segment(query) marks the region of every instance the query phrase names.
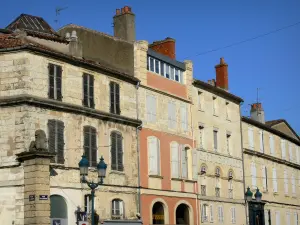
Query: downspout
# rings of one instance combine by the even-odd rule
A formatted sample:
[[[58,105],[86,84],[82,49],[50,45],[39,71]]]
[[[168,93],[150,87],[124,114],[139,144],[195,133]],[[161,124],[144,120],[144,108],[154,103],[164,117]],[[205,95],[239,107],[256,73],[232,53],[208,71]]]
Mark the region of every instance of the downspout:
[[[239,108],[240,122],[240,127],[241,143],[241,147],[242,159],[242,163],[243,179],[243,186],[244,190],[243,193],[245,204],[245,211],[246,221],[246,225],[248,225],[248,216],[247,203],[246,198],[244,192],[246,191],[245,176],[245,169],[244,162],[243,145],[243,140],[242,123],[241,108],[241,104],[244,104],[242,103],[241,103]]]
[[[141,219],[141,193],[140,186],[141,188],[140,179],[140,143],[139,132],[142,127],[141,125],[136,128],[136,132],[137,150],[137,157],[138,175],[138,180],[137,197],[137,208],[138,218]],[[137,121],[139,118],[139,99],[138,90],[140,85],[140,81],[139,81],[136,86],[136,105]]]

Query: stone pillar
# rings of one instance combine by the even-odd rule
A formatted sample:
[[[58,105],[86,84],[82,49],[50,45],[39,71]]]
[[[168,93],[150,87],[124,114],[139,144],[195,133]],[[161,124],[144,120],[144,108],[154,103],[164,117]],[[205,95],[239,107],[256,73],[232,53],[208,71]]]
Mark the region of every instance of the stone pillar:
[[[28,152],[23,152],[17,155],[19,161],[23,162],[24,172],[24,225],[50,225],[50,159],[56,155],[45,151],[30,151]]]

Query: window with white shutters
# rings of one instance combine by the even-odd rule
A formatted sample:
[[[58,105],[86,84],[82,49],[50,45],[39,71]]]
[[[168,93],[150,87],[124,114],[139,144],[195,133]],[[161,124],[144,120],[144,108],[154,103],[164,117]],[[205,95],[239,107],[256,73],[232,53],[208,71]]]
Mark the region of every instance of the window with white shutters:
[[[176,107],[174,102],[169,102],[168,105],[168,124],[170,129],[175,129],[176,127],[177,122],[176,117]]]
[[[275,213],[276,225],[281,225],[280,220],[280,212],[278,211],[276,212]]]
[[[187,131],[188,129],[188,121],[187,106],[185,105],[181,105],[181,126],[184,131]]]
[[[268,210],[264,210],[264,213],[265,225],[270,225],[269,222],[269,215]]]
[[[233,183],[231,178],[229,181],[228,179],[228,197],[231,199],[233,199]]]
[[[274,139],[273,135],[270,135],[269,139],[270,147],[270,151],[271,155],[274,155],[275,154],[274,143]]]
[[[288,188],[289,190],[288,185],[288,174],[286,170],[284,170],[284,188],[285,194],[288,194]]]
[[[260,143],[260,152],[264,153],[264,144],[263,131],[261,130],[259,131]]]
[[[235,207],[232,207],[231,210],[231,223],[234,224],[236,223],[236,212]]]
[[[197,151],[198,150],[194,149],[192,151],[192,164],[193,180],[197,180],[198,178],[198,164],[197,166],[198,158]]]
[[[262,166],[262,178],[263,188],[266,192],[268,190],[267,183],[267,167],[266,166]]]
[[[289,143],[289,161],[293,161],[293,147],[291,143]]]
[[[122,200],[118,199],[114,199],[112,202],[112,219],[123,219],[124,217],[124,204]]]
[[[171,145],[171,154],[172,158],[171,156],[172,161],[171,163],[172,177],[175,178],[179,178],[179,170],[180,166],[179,159],[179,144],[176,142],[172,142]]]
[[[84,209],[85,213],[90,214],[91,214],[92,204],[92,198],[90,194],[86,194],[88,195],[84,195]]]
[[[213,222],[214,221],[213,212],[213,205],[210,205],[210,222]]]
[[[56,65],[49,63],[48,66],[49,84],[48,96],[50,99],[54,99],[60,101],[62,100],[62,67],[58,65]]]
[[[156,97],[151,95],[147,95],[146,99],[147,115],[147,120],[149,123],[153,123],[156,122],[157,106],[156,101]]]
[[[224,220],[223,207],[222,206],[218,206],[218,222],[221,222],[221,224]]]
[[[160,171],[160,151],[159,140],[155,137],[148,137],[148,146],[149,168],[149,174],[152,175],[159,175]]]
[[[208,220],[208,205],[207,204],[203,204],[202,206],[201,215],[201,222],[207,222]]]
[[[254,143],[253,132],[253,128],[252,127],[248,127],[248,137],[249,149],[254,150]]]
[[[291,178],[292,188],[292,194],[295,195],[296,193],[296,185],[295,176],[293,173]]]
[[[181,173],[182,178],[188,178],[188,157],[187,150],[182,144],[181,147],[181,170],[182,168]]]
[[[298,225],[298,213],[296,212],[294,212],[294,225]]]
[[[281,139],[281,145],[282,159],[286,159],[286,146],[285,148],[286,144],[285,140]]]
[[[272,172],[273,176],[273,191],[276,193],[278,191],[277,187],[278,189],[277,184],[277,175],[276,168],[273,168]]]
[[[291,225],[290,213],[288,212],[286,212],[286,225]]]
[[[214,129],[213,132],[213,134],[214,146],[213,146],[215,151],[218,151],[218,130]]]
[[[202,150],[204,147],[204,127],[205,126],[201,125],[199,127],[199,146]]]
[[[252,183],[252,187],[255,188],[257,187],[256,178],[257,177],[256,172],[256,167],[255,163],[252,162],[251,165],[251,171]]]

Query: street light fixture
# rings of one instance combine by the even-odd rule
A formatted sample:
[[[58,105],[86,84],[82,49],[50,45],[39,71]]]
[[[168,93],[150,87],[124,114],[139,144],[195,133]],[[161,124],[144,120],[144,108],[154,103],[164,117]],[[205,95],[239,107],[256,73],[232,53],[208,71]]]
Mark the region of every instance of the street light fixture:
[[[103,184],[103,178],[105,178],[106,174],[107,165],[104,161],[103,157],[101,156],[99,163],[97,164],[98,180],[96,183],[92,181],[90,183],[86,178],[86,177],[88,174],[89,161],[87,159],[85,155],[83,155],[82,158],[79,163],[80,175],[80,179],[82,183],[86,183],[91,190],[92,204],[92,210],[91,217],[92,222],[91,225],[95,225],[94,222],[94,202],[95,190],[98,186]]]
[[[258,191],[260,190],[257,188],[255,195],[254,195],[257,202],[260,202],[262,198],[262,193]]]
[[[246,199],[247,201],[251,201],[252,199],[253,194],[248,186],[246,193],[245,192]]]

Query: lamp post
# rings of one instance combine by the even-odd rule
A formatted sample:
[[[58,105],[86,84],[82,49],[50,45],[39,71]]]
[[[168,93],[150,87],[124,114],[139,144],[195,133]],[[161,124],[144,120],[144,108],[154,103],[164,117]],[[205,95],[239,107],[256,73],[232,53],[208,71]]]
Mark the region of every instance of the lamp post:
[[[89,161],[87,159],[85,155],[83,155],[82,158],[79,163],[81,184],[82,183],[86,183],[91,190],[92,204],[92,208],[91,221],[92,221],[91,225],[95,225],[94,222],[94,202],[95,190],[98,186],[103,184],[103,178],[105,178],[106,174],[107,165],[104,161],[103,157],[101,156],[99,163],[97,165],[98,178],[98,182],[92,182],[94,181],[89,182],[86,178],[86,177],[88,174]]]
[[[261,203],[262,195],[262,194],[257,187],[256,192],[254,195],[255,199],[253,199],[253,194],[248,186],[246,193],[245,191],[245,194],[246,200],[248,204],[249,216],[249,225],[256,224],[255,220],[254,222],[253,214],[257,220],[261,221],[262,221],[262,224],[264,225],[264,220],[263,222],[264,217],[261,217],[261,220],[259,219],[260,217],[258,213],[257,215],[258,209],[259,211],[263,210],[264,204],[265,203]],[[254,208],[253,205],[256,205]],[[258,206],[260,207],[257,207]]]

